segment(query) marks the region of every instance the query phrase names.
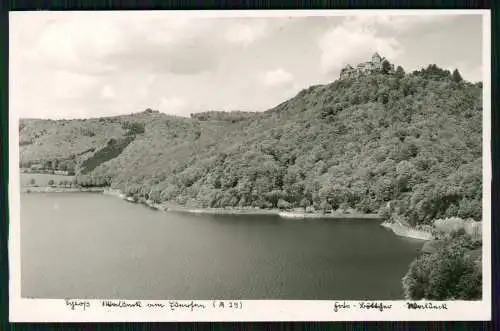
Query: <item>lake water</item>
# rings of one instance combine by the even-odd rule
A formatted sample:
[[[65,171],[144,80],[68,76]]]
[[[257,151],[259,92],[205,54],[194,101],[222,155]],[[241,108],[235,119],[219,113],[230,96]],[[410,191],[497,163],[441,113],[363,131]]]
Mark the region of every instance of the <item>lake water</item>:
[[[422,242],[396,236],[373,220],[307,220],[285,219],[275,216],[240,215],[236,216],[196,215],[160,212],[106,195],[87,193],[21,194],[21,230],[22,296],[39,298],[192,299],[281,299],[285,300],[374,299],[402,299],[401,278],[407,270],[409,264],[417,255]]]

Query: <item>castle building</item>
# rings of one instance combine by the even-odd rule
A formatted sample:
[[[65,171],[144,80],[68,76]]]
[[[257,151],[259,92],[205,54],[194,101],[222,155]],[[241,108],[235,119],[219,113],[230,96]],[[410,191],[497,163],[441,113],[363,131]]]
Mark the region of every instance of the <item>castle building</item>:
[[[382,57],[376,52],[372,56],[371,61],[363,62],[358,64],[355,68],[349,64],[348,64],[341,70],[340,77],[342,79],[346,78],[357,77],[362,74],[369,74],[378,71],[382,70],[382,64],[386,59]],[[391,71],[394,72],[394,65],[391,64]]]

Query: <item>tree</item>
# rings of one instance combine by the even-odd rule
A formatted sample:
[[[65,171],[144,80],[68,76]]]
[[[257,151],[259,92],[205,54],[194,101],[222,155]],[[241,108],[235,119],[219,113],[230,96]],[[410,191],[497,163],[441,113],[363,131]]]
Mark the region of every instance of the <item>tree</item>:
[[[457,83],[460,83],[463,79],[461,75],[458,70],[459,69],[455,69],[452,74],[452,80]]]
[[[426,298],[432,300],[442,300],[453,299],[470,300],[479,299],[480,291],[481,280],[481,274],[477,265],[468,257],[459,251],[449,249],[438,253],[437,263],[431,267],[429,278],[429,284],[427,289]],[[479,288],[474,290],[470,285],[476,286]]]
[[[425,254],[421,256],[411,263],[410,267],[407,273],[402,280],[402,284],[406,299],[415,300],[420,300],[425,298],[427,289],[429,282],[429,275],[431,267],[434,261],[433,256]]]
[[[382,72],[383,74],[387,74],[390,73],[391,69],[391,65],[389,61],[388,60],[384,60],[382,63]]]
[[[463,298],[480,299],[482,296],[482,272],[480,268],[476,266],[477,267],[473,267],[471,272],[464,275],[460,280],[456,287],[458,293],[458,297]]]
[[[285,200],[284,199],[280,199],[277,204],[277,207],[280,209],[289,209],[291,206],[291,204]]]
[[[68,171],[68,175],[74,175],[75,173],[75,164],[72,162],[68,162],[70,163],[67,163],[66,167],[66,171]]]
[[[143,123],[135,122],[127,122],[129,121],[122,123],[122,128],[126,130],[128,130],[127,135],[134,135],[141,134],[145,132],[145,126]]]
[[[445,70],[439,67],[435,64],[431,64],[426,67],[421,69],[413,72],[414,75],[435,80],[439,80],[448,79],[452,76],[449,70]]]
[[[405,76],[405,72],[403,68],[400,66],[398,66],[395,73],[396,77],[401,78],[403,78]]]
[[[284,196],[283,192],[278,190],[274,190],[270,192],[264,194],[265,199],[271,203],[273,207],[277,207],[278,203]]]
[[[54,181],[55,180],[51,179],[48,181],[48,185],[50,186],[54,186]]]
[[[391,215],[390,208],[387,206],[383,206],[379,209],[378,214],[384,221],[385,221],[390,219]]]
[[[304,209],[305,211],[310,205],[310,201],[308,199],[304,198],[300,201],[300,207]]]
[[[332,207],[328,202],[323,200],[324,201],[321,201],[319,208],[320,206],[320,209],[324,212],[322,213],[326,213],[332,210]]]
[[[36,182],[34,178],[31,178],[30,180],[30,184],[31,186],[35,186]]]
[[[161,187],[157,186],[155,188],[154,186],[150,192],[149,196],[150,200],[151,200],[155,203],[160,203],[161,201]]]
[[[466,252],[471,248],[471,240],[462,232],[458,232],[446,238],[443,245],[435,253],[422,255],[411,264],[407,273],[403,278],[402,283],[406,298],[412,300],[418,300],[422,299],[433,300],[477,300],[481,298],[482,277],[481,268]]]

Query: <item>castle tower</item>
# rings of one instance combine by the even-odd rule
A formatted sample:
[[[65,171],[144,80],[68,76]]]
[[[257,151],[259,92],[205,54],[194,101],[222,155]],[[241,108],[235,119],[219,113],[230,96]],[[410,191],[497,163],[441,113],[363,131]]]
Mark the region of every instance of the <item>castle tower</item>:
[[[382,58],[378,53],[379,52],[375,52],[372,56],[372,63],[381,63],[383,59]]]

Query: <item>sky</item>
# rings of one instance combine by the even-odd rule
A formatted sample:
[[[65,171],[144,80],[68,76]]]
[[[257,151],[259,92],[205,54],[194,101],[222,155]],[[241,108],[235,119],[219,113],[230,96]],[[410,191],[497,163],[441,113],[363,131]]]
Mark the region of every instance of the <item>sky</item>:
[[[215,17],[205,14],[159,12],[39,12],[11,12],[9,31],[9,93],[10,111],[24,118],[80,118],[128,114],[149,108],[173,115],[188,116],[192,113],[214,110],[264,111],[284,101],[310,85],[329,83],[337,79],[341,68],[348,63],[353,64],[369,60],[375,51],[408,71],[432,64],[452,70],[457,67],[464,78],[474,82],[482,80],[482,15],[421,14],[401,15],[374,13],[369,15],[291,16],[283,14],[276,17],[223,16]]]

